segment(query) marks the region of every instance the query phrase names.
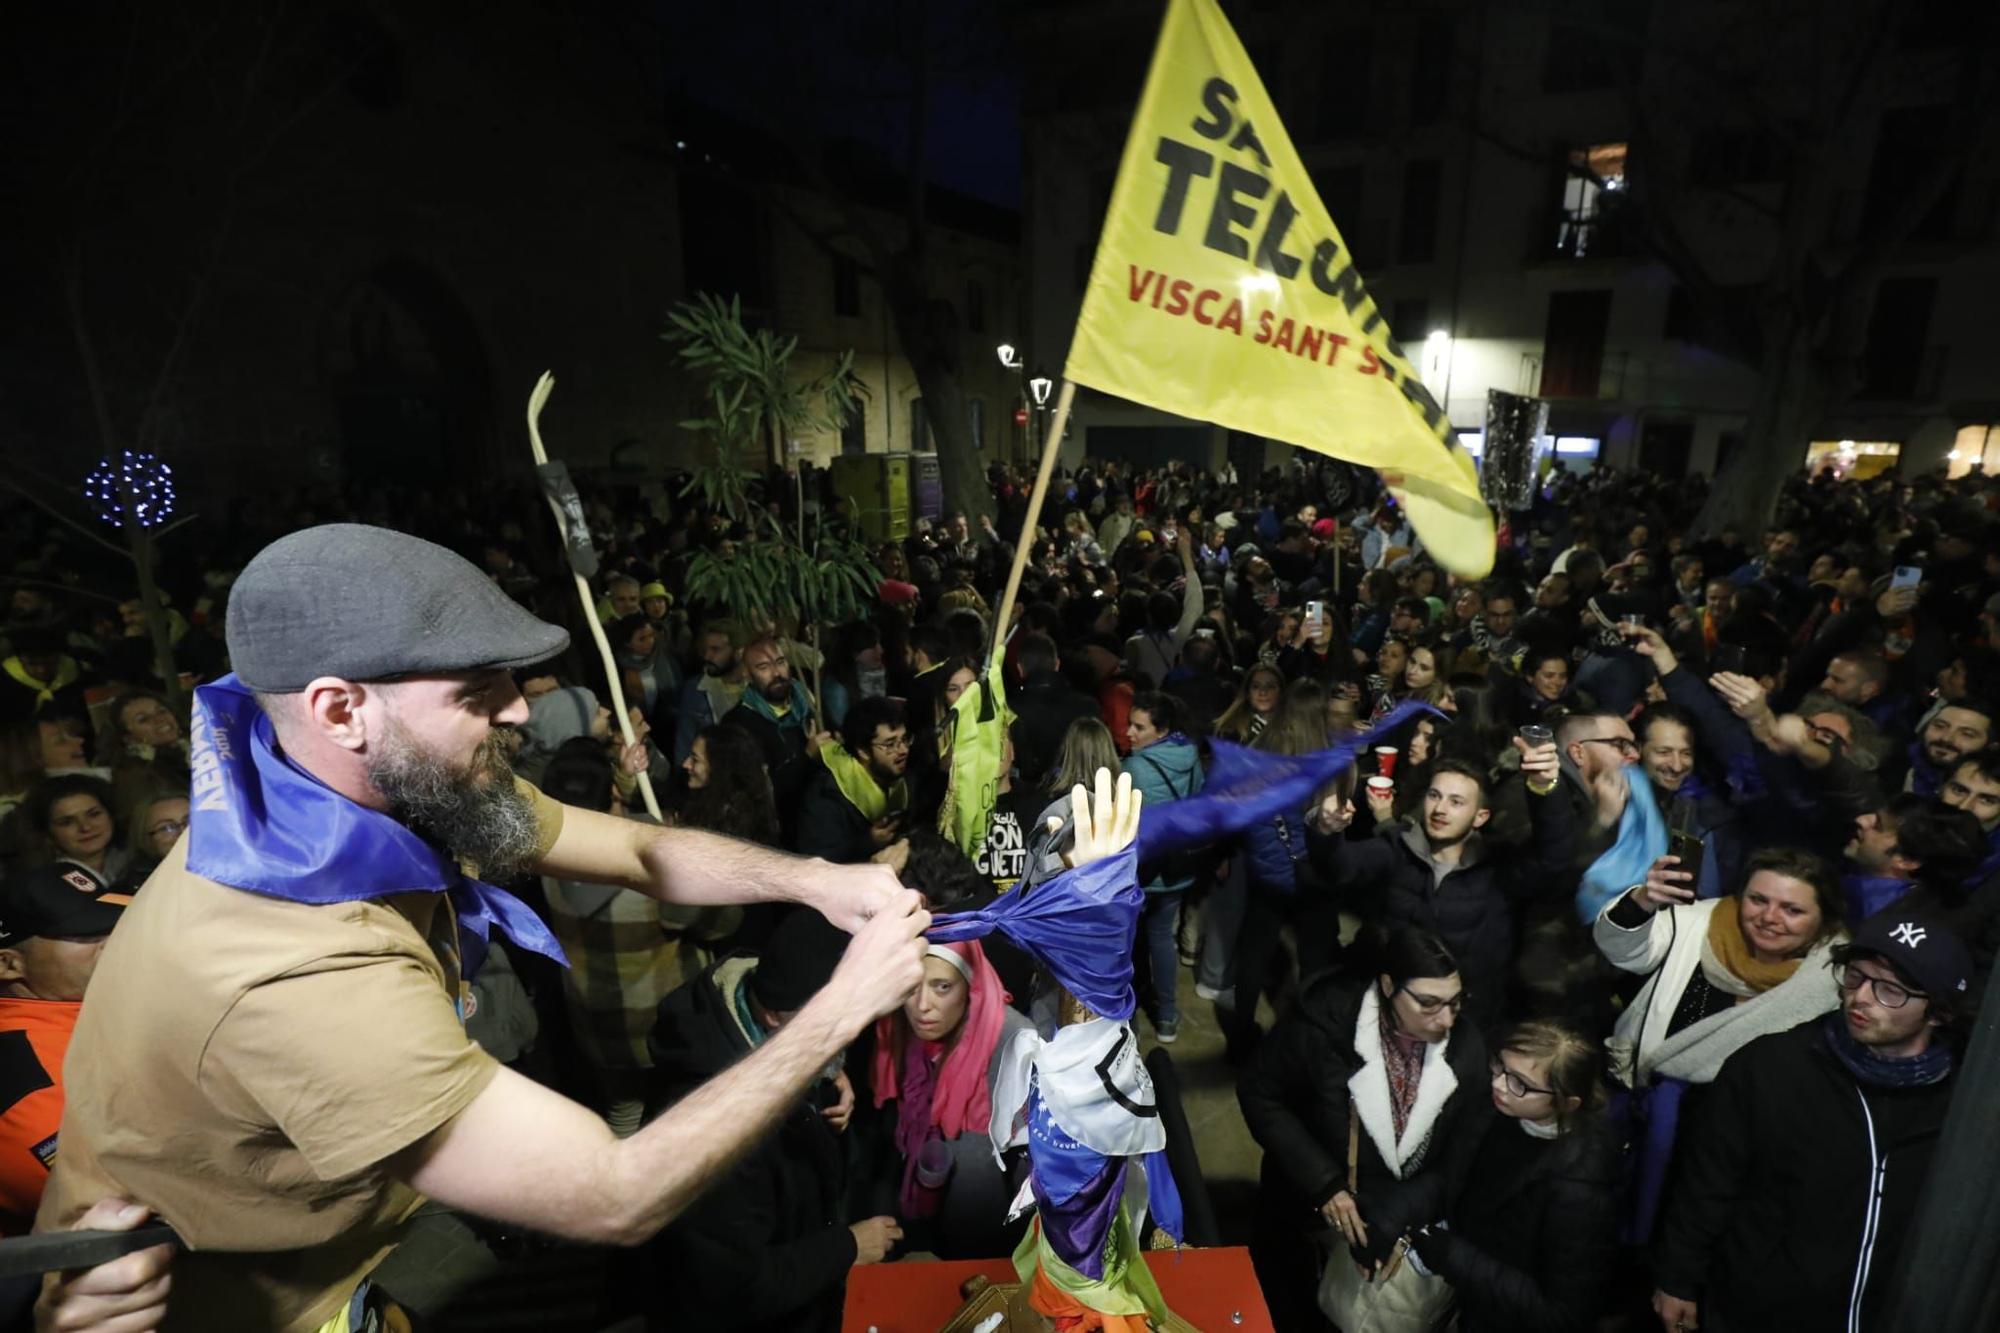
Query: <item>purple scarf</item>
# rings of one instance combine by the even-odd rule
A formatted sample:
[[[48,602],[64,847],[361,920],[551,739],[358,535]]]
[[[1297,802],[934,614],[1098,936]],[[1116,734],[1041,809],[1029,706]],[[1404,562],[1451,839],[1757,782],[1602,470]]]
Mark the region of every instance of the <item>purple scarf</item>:
[[[450,855],[389,815],[368,809],[331,790],[277,751],[272,726],[247,688],[232,674],[198,689],[190,730],[191,806],[187,865],[191,873],[237,889],[310,905],[373,899],[410,892],[448,892],[458,921],[461,974],[469,980],[484,957],[486,940],[494,926],[512,943],[568,966],[565,953],[549,929],[520,899],[496,886],[466,877]]]

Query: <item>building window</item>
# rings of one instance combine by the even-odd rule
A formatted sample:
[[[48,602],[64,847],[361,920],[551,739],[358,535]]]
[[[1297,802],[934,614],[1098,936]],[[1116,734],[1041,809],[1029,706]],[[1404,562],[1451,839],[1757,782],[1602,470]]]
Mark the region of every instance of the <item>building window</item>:
[[[1313,174],[1322,201],[1356,264],[1365,271],[1373,271],[1376,259],[1371,232],[1363,220],[1365,168],[1360,165],[1346,165],[1322,170]]]
[[[1598,395],[1611,295],[1609,289],[1551,292],[1549,300],[1539,396],[1551,398],[1594,398]]]
[[[931,452],[935,449],[931,438],[923,399],[919,397],[910,401],[910,432],[911,450],[919,452]]]
[[[1689,177],[1694,184],[1715,188],[1780,181],[1785,174],[1780,146],[1770,134],[1748,127],[1723,125],[1704,128],[1695,134],[1690,150]]]
[[[850,404],[840,432],[840,452],[844,455],[866,454],[866,413],[864,401],[857,396]]]
[[[858,318],[861,314],[859,267],[853,259],[845,256],[836,256],[833,261],[834,314],[839,317]]]
[[[975,397],[968,400],[968,422],[973,448],[981,450],[985,449],[985,405],[983,399]]]
[[[1442,164],[1438,159],[1409,162],[1405,167],[1398,258],[1400,263],[1428,263],[1435,259],[1441,197]]]
[[[983,284],[976,279],[967,281],[966,322],[968,330],[974,333],[984,333],[986,329],[986,296]]]
[[[1621,142],[1577,148],[1569,153],[1563,175],[1556,232],[1556,252],[1573,258],[1600,257],[1614,251],[1607,233],[1615,227],[1617,210],[1625,184],[1627,145]]]
[[[1929,276],[1897,276],[1881,280],[1866,333],[1863,355],[1864,383],[1860,396],[1873,399],[1912,400],[1921,396],[1928,327],[1937,291],[1937,279]]]

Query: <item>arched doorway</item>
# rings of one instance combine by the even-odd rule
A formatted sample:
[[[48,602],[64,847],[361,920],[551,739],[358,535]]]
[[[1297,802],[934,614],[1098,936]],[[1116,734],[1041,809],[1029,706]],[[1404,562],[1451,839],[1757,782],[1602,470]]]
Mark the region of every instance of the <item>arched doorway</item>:
[[[346,476],[351,483],[378,478],[416,486],[476,475],[492,454],[491,377],[486,351],[465,307],[445,281],[425,264],[399,257],[377,266],[350,290],[332,313],[323,342],[322,371],[333,395]]]

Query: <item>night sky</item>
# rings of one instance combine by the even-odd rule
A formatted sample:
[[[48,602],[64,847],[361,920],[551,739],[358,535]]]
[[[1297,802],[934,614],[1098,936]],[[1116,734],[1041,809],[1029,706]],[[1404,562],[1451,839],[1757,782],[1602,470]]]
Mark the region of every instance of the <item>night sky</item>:
[[[660,0],[659,22],[666,34],[667,88],[692,102],[750,120],[795,118],[830,137],[849,136],[879,148],[900,164],[906,149],[911,100],[910,54],[920,50],[930,72],[925,162],[931,180],[994,204],[1020,207],[1020,66],[1004,8],[992,0],[855,0],[832,4],[784,0],[772,5],[690,5],[677,0]]]

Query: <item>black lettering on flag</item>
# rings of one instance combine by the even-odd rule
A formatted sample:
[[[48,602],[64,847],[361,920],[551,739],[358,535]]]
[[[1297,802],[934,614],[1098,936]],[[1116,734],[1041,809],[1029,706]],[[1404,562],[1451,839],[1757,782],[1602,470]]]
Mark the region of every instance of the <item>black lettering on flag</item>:
[[[1177,232],[1185,202],[1189,179],[1194,176],[1207,177],[1213,172],[1214,160],[1213,156],[1196,148],[1162,136],[1156,151],[1156,160],[1169,168],[1169,175],[1154,225],[1157,231],[1171,236]]]
[[[1298,214],[1286,193],[1281,190],[1260,237],[1256,257],[1257,266],[1276,273],[1287,280],[1294,278],[1302,262],[1298,257],[1285,253],[1282,248],[1286,234]]]
[[[1351,263],[1345,263],[1336,271],[1333,264],[1340,259],[1340,247],[1329,238],[1318,243],[1314,251],[1310,273],[1315,286],[1325,294],[1339,297],[1350,315],[1366,297],[1360,275]]]
[[[1263,197],[1270,189],[1270,180],[1233,163],[1225,162],[1222,166],[1204,244],[1209,248],[1239,259],[1249,257],[1250,249],[1247,239],[1234,230],[1232,224],[1247,227],[1255,221],[1256,209],[1238,198],[1239,193],[1254,199]]]
[[[1237,96],[1236,90],[1225,80],[1217,76],[1209,79],[1204,85],[1200,94],[1202,106],[1212,120],[1197,119],[1190,125],[1194,132],[1209,140],[1220,140],[1226,135],[1234,121],[1233,105]]]

